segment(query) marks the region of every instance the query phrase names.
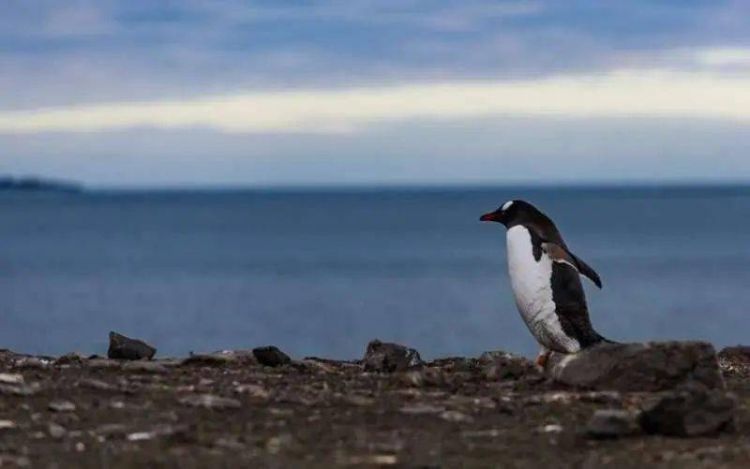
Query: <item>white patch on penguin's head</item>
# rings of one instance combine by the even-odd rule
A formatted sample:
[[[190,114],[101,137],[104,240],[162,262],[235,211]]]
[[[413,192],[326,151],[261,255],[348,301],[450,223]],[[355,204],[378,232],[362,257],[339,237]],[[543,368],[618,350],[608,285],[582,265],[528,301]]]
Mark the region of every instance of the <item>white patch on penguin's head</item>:
[[[514,201],[512,200],[508,201],[501,207],[502,212],[503,211],[506,211],[513,205]]]

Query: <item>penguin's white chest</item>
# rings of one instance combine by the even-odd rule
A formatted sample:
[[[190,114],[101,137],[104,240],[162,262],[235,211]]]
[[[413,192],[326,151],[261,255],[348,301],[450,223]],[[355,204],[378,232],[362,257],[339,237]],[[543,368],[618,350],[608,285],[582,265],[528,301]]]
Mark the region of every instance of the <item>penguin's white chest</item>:
[[[540,344],[549,349],[563,351],[575,351],[579,348],[577,341],[568,337],[563,331],[556,313],[551,282],[552,270],[552,261],[543,251],[538,261],[534,256],[531,236],[527,228],[519,225],[507,230],[507,255],[510,280],[516,304],[523,319],[531,332]]]

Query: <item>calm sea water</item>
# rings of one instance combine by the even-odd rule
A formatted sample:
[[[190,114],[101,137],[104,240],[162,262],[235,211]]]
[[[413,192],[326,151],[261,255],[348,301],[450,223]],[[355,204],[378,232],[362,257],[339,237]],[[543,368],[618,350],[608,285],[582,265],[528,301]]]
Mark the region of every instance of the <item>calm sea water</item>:
[[[750,342],[750,188],[686,188],[429,190],[308,192],[19,194],[0,194],[0,347],[33,353],[57,354],[72,351],[105,354],[109,329],[143,338],[158,346],[161,355],[275,344],[296,356],[358,357],[372,337],[415,345],[425,356],[470,355],[497,348],[528,354],[536,353],[535,345],[516,312],[506,272],[504,228],[478,222],[478,216],[510,198],[524,198],[537,204],[556,220],[571,249],[598,270],[605,284],[601,292],[586,282],[594,324],[601,333],[616,340],[703,339],[722,345]]]

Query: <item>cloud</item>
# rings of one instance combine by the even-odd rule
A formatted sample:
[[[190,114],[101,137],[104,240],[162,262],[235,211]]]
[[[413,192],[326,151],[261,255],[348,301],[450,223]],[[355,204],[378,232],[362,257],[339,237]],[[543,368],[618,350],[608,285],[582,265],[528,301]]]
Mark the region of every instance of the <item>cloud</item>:
[[[485,82],[455,82],[341,89],[261,92],[195,98],[179,101],[123,102],[33,110],[0,112],[0,133],[11,134],[50,132],[96,132],[145,127],[165,129],[206,128],[228,133],[330,133],[353,132],[377,123],[418,120],[449,120],[498,116],[627,117],[712,118],[750,123],[750,76],[726,76],[698,73],[636,70],[596,75],[575,75],[529,80]]]
[[[706,48],[695,51],[695,57],[697,62],[703,65],[714,67],[750,67],[750,48],[730,47],[722,47],[718,48]]]

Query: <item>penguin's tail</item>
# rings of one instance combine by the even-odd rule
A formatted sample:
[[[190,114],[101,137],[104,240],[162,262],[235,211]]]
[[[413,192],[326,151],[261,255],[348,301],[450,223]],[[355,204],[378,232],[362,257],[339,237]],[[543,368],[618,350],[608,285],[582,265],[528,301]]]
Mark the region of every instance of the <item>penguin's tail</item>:
[[[612,340],[609,339],[599,334],[597,334],[597,337],[598,339],[596,343],[601,344],[601,343],[614,344],[619,344],[619,342]]]

